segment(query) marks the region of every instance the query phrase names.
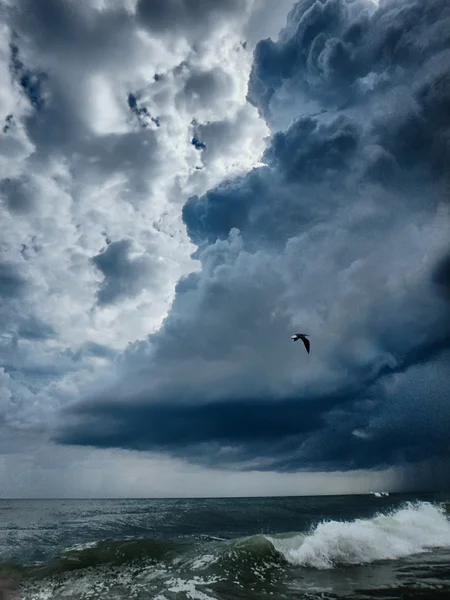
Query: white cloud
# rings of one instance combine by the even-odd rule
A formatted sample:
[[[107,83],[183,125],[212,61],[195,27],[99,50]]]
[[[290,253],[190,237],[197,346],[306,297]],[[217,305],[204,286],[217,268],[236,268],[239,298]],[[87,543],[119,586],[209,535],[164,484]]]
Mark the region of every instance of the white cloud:
[[[63,0],[46,0],[38,5],[25,1],[4,6],[0,40],[0,118],[5,130],[0,136],[0,184],[1,260],[8,262],[9,273],[24,284],[1,305],[0,360],[2,367],[3,418],[9,427],[48,429],[59,407],[95,388],[115,369],[114,361],[117,351],[157,330],[171,305],[175,285],[181,275],[199,268],[190,255],[194,250],[181,219],[181,207],[191,193],[202,193],[227,176],[250,169],[258,161],[268,129],[245,99],[251,53],[240,46],[242,35],[235,16],[244,25],[248,11],[220,11],[221,26],[213,35],[194,45],[181,34],[158,37],[137,18],[135,1],[74,3]],[[149,265],[148,274],[133,282],[133,294],[122,293],[110,304],[99,305],[97,301],[104,277],[92,261],[111,241],[132,240],[132,251]],[[230,141],[203,153],[190,144],[194,132],[193,119],[201,126],[220,124]],[[129,108],[129,93],[134,95],[138,107],[147,111],[140,117]]]

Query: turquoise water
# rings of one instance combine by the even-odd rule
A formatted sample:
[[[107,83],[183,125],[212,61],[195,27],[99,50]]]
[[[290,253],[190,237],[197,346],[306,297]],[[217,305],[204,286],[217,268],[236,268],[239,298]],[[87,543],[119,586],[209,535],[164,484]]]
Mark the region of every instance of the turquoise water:
[[[71,598],[181,600],[186,599],[210,600],[282,598],[336,599],[341,598],[409,598],[450,598],[450,523],[447,511],[449,497],[444,494],[418,496],[392,495],[387,497],[363,496],[216,499],[130,500],[0,500],[0,559],[2,563],[0,587],[17,590],[18,598],[29,599]]]

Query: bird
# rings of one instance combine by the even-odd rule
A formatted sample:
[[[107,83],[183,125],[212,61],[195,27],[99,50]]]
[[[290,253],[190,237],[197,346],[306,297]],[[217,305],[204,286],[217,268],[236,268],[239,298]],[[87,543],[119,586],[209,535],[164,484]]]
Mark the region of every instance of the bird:
[[[310,351],[310,341],[306,338],[308,338],[308,334],[298,333],[295,334],[291,336],[291,338],[294,342],[299,340],[300,338],[304,344],[305,348],[309,355]]]

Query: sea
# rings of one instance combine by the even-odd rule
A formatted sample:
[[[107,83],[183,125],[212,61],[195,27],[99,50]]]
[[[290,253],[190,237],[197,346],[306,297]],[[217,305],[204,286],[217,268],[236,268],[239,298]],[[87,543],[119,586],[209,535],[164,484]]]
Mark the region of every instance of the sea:
[[[24,500],[0,500],[0,598],[35,600],[63,599],[124,600],[224,600],[305,599],[450,600],[450,494],[380,495],[369,494],[350,496],[289,497],[206,499]]]

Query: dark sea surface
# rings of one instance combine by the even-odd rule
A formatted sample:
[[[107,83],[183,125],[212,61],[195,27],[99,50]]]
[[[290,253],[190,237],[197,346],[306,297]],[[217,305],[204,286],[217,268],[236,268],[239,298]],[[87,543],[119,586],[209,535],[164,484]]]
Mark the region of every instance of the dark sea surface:
[[[103,599],[206,600],[307,598],[312,599],[450,599],[450,496],[444,494],[420,495],[301,497],[222,499],[118,500],[0,500],[0,587],[17,588],[16,598],[39,600],[62,599]]]

